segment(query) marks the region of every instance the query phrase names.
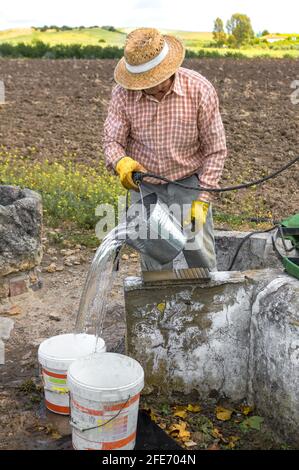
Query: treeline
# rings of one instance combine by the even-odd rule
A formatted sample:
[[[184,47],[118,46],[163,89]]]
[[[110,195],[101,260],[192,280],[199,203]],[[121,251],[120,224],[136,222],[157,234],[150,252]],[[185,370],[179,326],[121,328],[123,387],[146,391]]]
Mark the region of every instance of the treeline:
[[[54,25],[46,25],[42,26],[33,26],[31,27],[34,31],[45,32],[49,30],[62,31],[80,30],[89,29],[103,29],[112,32],[116,32],[121,33],[123,32],[119,31],[113,26],[107,25],[109,26],[100,26],[96,25],[90,26],[81,26],[73,27],[65,25],[60,26]]]
[[[59,59],[67,58],[90,59],[110,59],[121,58],[123,55],[123,49],[116,46],[107,46],[103,47],[96,45],[66,44],[62,44],[50,45],[41,41],[37,41],[29,45],[23,42],[15,44],[7,43],[0,43],[0,56],[4,57],[19,58],[36,58]]]
[[[96,45],[64,44],[50,45],[41,41],[37,41],[33,43],[27,44],[22,42],[17,44],[5,43],[0,44],[0,57],[21,58],[34,58],[57,59],[71,58],[86,59],[118,59],[123,57],[124,49],[116,46],[108,46],[104,47]],[[211,57],[224,57],[220,52],[200,49],[199,51],[187,50],[186,53],[186,58]],[[244,58],[247,57],[241,53],[227,51],[227,57]]]
[[[52,45],[52,46],[41,41],[37,41],[32,44],[27,44],[22,42],[17,44],[5,43],[0,43],[0,57],[17,58],[25,58],[64,59],[118,59],[123,57],[124,49],[116,46],[108,46],[104,47],[96,45],[91,45],[71,44],[67,45],[63,44]],[[227,50],[223,52],[206,48],[195,51],[188,49],[186,51],[186,58],[202,58],[206,57],[217,58],[229,57],[237,59],[249,58],[248,56],[240,51],[233,51]],[[266,53],[258,56],[261,57],[272,57]],[[284,58],[292,58],[292,56],[285,54]]]

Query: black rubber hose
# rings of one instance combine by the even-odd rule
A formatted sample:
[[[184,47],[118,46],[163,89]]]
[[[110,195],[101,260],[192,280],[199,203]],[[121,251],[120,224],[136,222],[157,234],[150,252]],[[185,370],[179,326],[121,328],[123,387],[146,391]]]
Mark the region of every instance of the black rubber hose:
[[[275,226],[270,228],[270,229],[263,230],[252,232],[246,235],[242,240],[238,246],[230,265],[228,269],[228,271],[231,271],[233,267],[241,248],[246,241],[247,240],[252,236],[256,234],[263,233],[265,233],[273,231],[273,230],[278,228],[278,226],[276,224]]]
[[[215,189],[200,187],[201,186],[193,187],[187,186],[177,181],[172,181],[165,177],[156,175],[152,173],[148,173],[138,172],[133,173],[133,179],[136,184],[140,184],[144,177],[149,177],[157,179],[163,181],[167,183],[172,183],[185,189],[196,190],[207,192],[213,192],[217,193],[230,191],[242,189],[261,184],[266,181],[275,177],[299,161],[299,155],[297,157],[282,167],[278,170],[265,177],[252,182],[244,183],[239,185],[222,188],[213,188]]]

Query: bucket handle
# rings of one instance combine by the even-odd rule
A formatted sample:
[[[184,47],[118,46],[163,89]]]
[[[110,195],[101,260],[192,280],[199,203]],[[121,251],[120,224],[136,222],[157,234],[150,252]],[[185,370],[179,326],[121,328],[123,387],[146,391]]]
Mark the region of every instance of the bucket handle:
[[[118,417],[129,401],[131,397],[130,394],[126,401],[116,415],[111,418],[104,423],[100,424],[96,426],[85,428],[83,428],[71,418],[70,421],[70,425],[74,428],[81,432],[89,431],[95,429],[102,427],[109,423]],[[71,398],[70,400],[70,404],[73,403],[72,402]],[[70,405],[71,407],[72,409],[72,406]]]

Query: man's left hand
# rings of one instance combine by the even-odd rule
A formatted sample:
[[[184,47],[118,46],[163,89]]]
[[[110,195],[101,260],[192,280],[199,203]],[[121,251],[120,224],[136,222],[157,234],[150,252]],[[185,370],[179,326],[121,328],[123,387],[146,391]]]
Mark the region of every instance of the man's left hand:
[[[207,215],[209,208],[209,203],[205,202],[206,201],[194,200],[196,201],[192,201],[191,209],[190,209],[187,217],[184,221],[185,226],[190,224],[194,227],[201,227],[206,223]]]
[[[205,224],[206,223],[207,215],[209,208],[209,203],[208,203],[204,201],[197,200],[192,202],[191,211],[191,222],[196,224],[200,226]]]

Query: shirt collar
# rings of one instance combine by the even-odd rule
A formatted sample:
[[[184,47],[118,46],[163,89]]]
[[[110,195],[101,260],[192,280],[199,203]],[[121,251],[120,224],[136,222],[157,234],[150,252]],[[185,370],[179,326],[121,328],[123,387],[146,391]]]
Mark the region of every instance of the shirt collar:
[[[180,96],[184,96],[184,92],[183,90],[179,71],[176,71],[175,76],[173,87],[173,91]]]
[[[174,81],[171,90],[175,92],[176,94],[180,96],[184,96],[184,92],[182,88],[182,83],[181,83],[179,71],[176,71]],[[143,90],[139,90],[135,91],[135,100],[136,102],[139,101],[144,94],[142,91]]]

